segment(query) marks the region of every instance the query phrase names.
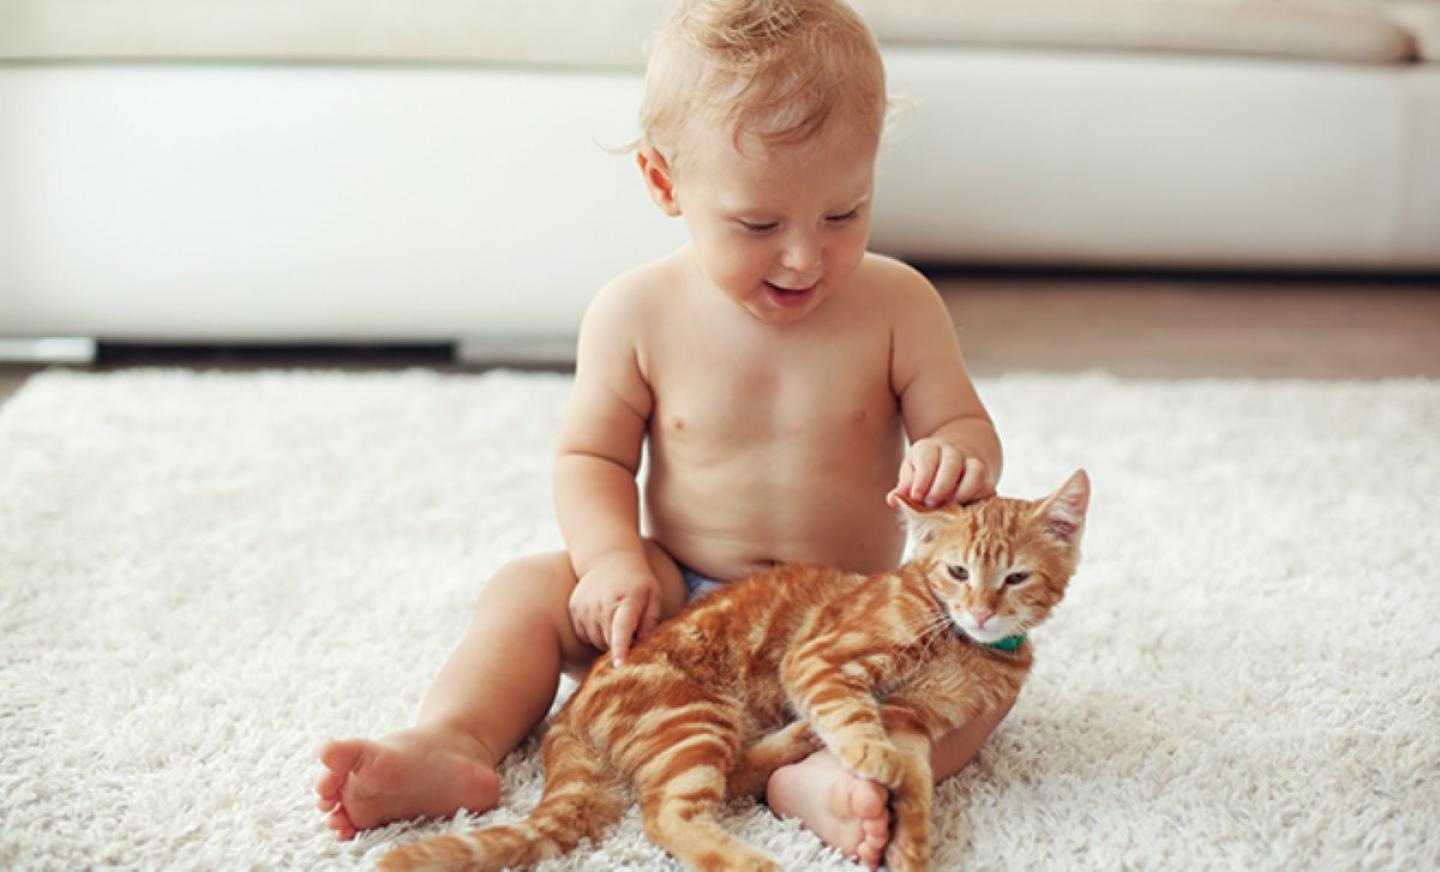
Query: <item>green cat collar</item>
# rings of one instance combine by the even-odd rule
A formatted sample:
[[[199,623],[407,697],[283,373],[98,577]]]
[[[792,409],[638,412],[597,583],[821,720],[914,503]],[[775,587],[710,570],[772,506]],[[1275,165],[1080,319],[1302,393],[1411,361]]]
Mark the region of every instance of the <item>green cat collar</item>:
[[[991,643],[982,643],[985,647],[1010,653],[1017,651],[1024,642],[1026,637],[1022,634],[1013,636],[1006,637],[998,641]]]

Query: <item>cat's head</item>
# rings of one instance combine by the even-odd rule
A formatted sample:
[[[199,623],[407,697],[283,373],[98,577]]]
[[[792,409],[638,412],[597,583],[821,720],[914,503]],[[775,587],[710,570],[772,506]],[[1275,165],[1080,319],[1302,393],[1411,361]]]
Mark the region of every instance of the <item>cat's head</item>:
[[[993,497],[963,507],[951,505],[931,510],[906,501],[903,506],[915,541],[914,560],[926,569],[926,578],[936,599],[945,606],[956,628],[979,643],[996,643],[1007,637],[1021,635],[1044,620],[1062,597],[1080,556],[1079,547],[1089,503],[1090,483],[1085,471],[1079,469],[1051,496],[1031,501]]]

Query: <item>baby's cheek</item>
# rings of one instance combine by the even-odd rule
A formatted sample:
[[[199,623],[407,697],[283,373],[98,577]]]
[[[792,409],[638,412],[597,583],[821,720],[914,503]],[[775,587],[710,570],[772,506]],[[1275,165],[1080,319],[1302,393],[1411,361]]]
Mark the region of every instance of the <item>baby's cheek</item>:
[[[728,289],[749,288],[764,278],[763,272],[769,267],[752,247],[742,244],[726,244],[722,242],[708,247],[705,263],[705,268],[711,279],[717,286]]]

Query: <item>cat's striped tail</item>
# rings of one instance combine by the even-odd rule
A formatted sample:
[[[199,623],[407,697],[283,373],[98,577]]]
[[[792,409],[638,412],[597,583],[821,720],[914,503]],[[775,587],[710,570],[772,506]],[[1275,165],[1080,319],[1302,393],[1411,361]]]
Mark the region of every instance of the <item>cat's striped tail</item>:
[[[378,863],[382,872],[482,872],[527,866],[568,853],[585,838],[597,838],[622,815],[628,800],[622,786],[604,767],[595,750],[559,718],[551,724],[542,743],[547,775],[542,800],[528,817],[520,821],[462,834],[434,837],[389,852]]]

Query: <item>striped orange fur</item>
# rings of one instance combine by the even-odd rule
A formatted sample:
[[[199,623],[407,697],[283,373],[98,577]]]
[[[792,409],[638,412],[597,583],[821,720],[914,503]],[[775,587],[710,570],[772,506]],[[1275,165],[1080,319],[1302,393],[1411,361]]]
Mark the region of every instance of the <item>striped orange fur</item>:
[[[1030,641],[1011,651],[980,644],[1023,634],[1046,618],[1062,597],[1078,560],[1090,485],[1082,470],[1045,500],[994,499],[931,511],[906,507],[915,540],[915,559],[894,571],[868,576],[821,568],[785,567],[759,574],[699,600],[637,645],[621,668],[599,657],[581,686],[552,720],[542,742],[547,784],[538,807],[525,820],[469,833],[428,839],[390,852],[380,862],[382,870],[489,870],[525,866],[571,851],[583,838],[598,839],[638,795],[647,837],[697,870],[779,870],[777,862],[723,830],[719,818],[726,797],[760,794],[772,772],[826,745],[853,772],[890,788],[895,821],[886,863],[894,870],[926,869],[931,794],[930,745],[934,739],[1016,695],[1033,661]]]

